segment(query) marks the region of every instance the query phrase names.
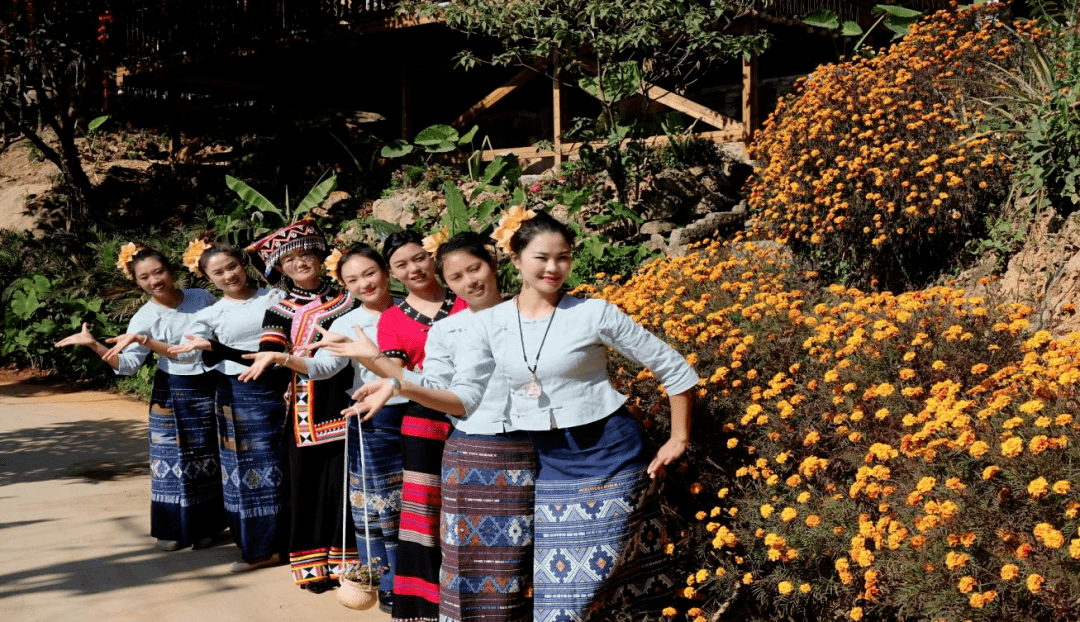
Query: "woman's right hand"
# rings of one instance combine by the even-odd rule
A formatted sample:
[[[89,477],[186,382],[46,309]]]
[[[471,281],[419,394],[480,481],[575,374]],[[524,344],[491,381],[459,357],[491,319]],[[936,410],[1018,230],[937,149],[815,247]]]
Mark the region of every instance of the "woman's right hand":
[[[184,335],[184,338],[188,340],[187,342],[179,345],[170,346],[167,352],[171,355],[176,355],[197,350],[207,351],[211,350],[211,344],[207,339],[190,335]]]
[[[277,356],[282,353],[276,352],[260,352],[256,353],[242,354],[242,358],[254,361],[249,368],[240,374],[237,379],[242,382],[246,382],[258,379],[267,368],[277,363]]]
[[[54,347],[84,346],[91,347],[98,342],[90,332],[88,327],[88,323],[83,322],[81,331],[62,339],[54,344]]]
[[[345,417],[362,415],[361,421],[366,421],[373,417],[379,410],[383,408],[389,399],[393,397],[393,386],[388,379],[378,379],[362,386],[352,396],[356,403],[341,412]]]
[[[331,342],[324,345],[325,349],[331,354],[338,357],[351,358],[363,361],[372,361],[381,354],[378,346],[374,343],[357,327],[356,329],[357,337],[352,340]]]

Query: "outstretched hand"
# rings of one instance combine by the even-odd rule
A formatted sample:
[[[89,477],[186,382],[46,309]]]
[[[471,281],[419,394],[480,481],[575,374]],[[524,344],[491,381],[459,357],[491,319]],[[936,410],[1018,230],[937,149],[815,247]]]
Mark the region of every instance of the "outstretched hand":
[[[688,446],[688,442],[683,440],[669,439],[659,450],[654,458],[650,463],[647,469],[650,478],[655,479],[658,473],[662,474],[664,468],[682,456],[685,452]]]
[[[316,328],[322,338],[318,341],[301,346],[298,349],[306,351],[312,351],[336,344],[345,343],[351,341],[347,336],[337,333],[330,332],[320,326],[316,325]]]
[[[83,322],[81,331],[64,338],[54,344],[54,347],[85,346],[90,347],[97,342],[89,330],[88,323]]]
[[[207,339],[187,334],[183,337],[189,341],[179,345],[170,346],[167,352],[171,355],[176,355],[190,352],[196,350],[208,351],[211,350],[211,344]]]
[[[380,355],[380,351],[377,345],[374,343],[363,333],[361,328],[358,326],[354,329],[358,336],[354,339],[348,339],[341,336],[343,340],[330,342],[324,344],[325,349],[334,356],[371,361]]]
[[[115,345],[102,356],[102,359],[109,360],[117,356],[130,345],[134,343],[145,343],[139,338],[145,338],[144,335],[136,333],[126,333],[106,339],[104,342]]]
[[[245,382],[258,379],[267,368],[275,364],[278,352],[256,352],[242,355],[242,358],[254,361],[248,369],[243,372],[238,376],[238,381]]]
[[[366,421],[383,408],[388,400],[393,397],[393,386],[388,379],[378,379],[360,387],[352,396],[356,403],[341,412],[347,417],[363,414],[361,421]]]

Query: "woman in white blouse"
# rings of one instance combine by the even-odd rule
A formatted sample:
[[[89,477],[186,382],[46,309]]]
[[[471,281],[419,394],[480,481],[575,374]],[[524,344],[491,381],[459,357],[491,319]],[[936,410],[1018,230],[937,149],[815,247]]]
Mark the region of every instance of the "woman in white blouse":
[[[584,300],[563,294],[563,285],[572,267],[573,234],[566,226],[542,212],[523,222],[508,242],[512,261],[521,275],[522,291],[516,298],[477,314],[461,346],[461,361],[449,390],[433,396],[407,379],[396,386],[383,380],[360,389],[365,405],[375,405],[395,391],[456,415],[474,412],[482,403],[487,383],[497,377],[509,388],[504,403],[512,427],[529,431],[539,462],[535,504],[534,621],[580,620],[603,607],[606,614],[619,607],[635,618],[655,618],[673,584],[665,569],[658,501],[646,492],[650,479],[664,466],[681,457],[688,446],[692,391],[699,379],[685,359],[614,306],[602,300]],[[671,437],[654,455],[647,449],[644,431],[623,406],[625,398],[612,388],[605,369],[608,347],[652,370],[667,389],[671,410]]]
[[[287,411],[283,398],[289,378],[285,369],[265,373],[257,382],[243,383],[237,377],[250,367],[241,355],[258,350],[265,311],[282,297],[282,291],[254,287],[249,280],[243,255],[233,246],[198,241],[191,243],[205,248],[198,258],[196,274],[203,274],[223,292],[221,300],[197,312],[185,344],[169,348],[170,355],[202,350],[205,365],[213,367],[217,374],[216,406],[224,501],[231,535],[243,558],[229,566],[231,572],[244,572],[282,563],[279,555],[288,546],[289,514],[287,506],[289,495],[287,479],[288,465],[286,434]]]
[[[155,249],[141,247],[121,267],[150,298],[132,317],[126,333],[107,340],[114,345],[111,349],[95,340],[85,322],[81,332],[57,342],[57,347],[82,345],[91,348],[120,375],[133,375],[152,352],[159,355],[150,404],[151,535],[157,538],[157,548],[166,551],[174,551],[189,546],[200,548],[211,545],[211,537],[225,528],[214,406],[215,381],[204,366],[198,353],[169,354],[168,349],[190,331],[196,313],[215,302],[215,298],[203,289],[179,289],[175,283],[173,271],[166,257]]]

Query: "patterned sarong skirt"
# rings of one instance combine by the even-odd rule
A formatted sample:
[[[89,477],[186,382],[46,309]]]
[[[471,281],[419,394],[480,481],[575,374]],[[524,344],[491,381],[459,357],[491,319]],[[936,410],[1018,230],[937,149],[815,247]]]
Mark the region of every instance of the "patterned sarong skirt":
[[[440,620],[446,622],[529,621],[532,617],[532,601],[528,596],[532,573],[534,493],[536,462],[533,444],[524,432],[493,435],[468,434],[454,430],[445,445],[442,469],[442,513],[441,534],[443,558],[440,574]]]
[[[617,617],[636,620],[656,620],[673,585],[667,569],[659,501],[655,494],[647,494],[651,483],[646,471],[649,458],[643,429],[624,408],[602,420],[576,427],[529,433],[537,450],[539,469],[536,487],[534,563],[534,621],[539,622],[582,620]]]
[[[150,408],[151,535],[159,539],[177,541],[184,547],[222,531],[226,525],[222,496],[220,465],[215,417],[215,376],[211,373],[195,375],[173,375],[159,369],[155,372]]]
[[[218,373],[217,400],[217,420],[222,471],[221,479],[230,532],[244,559],[250,562],[287,550],[289,517],[288,502],[289,497],[288,474],[287,409],[283,396],[289,378],[279,371],[266,373],[260,380],[244,383],[231,376]]]
[[[369,563],[368,552],[384,570],[378,590],[392,591],[397,561],[398,533],[401,509],[402,473],[401,442],[401,426],[406,404],[384,406],[371,420],[363,422],[363,447],[366,470],[361,469],[360,435],[356,417],[349,420],[349,490],[351,510],[356,531],[357,549],[361,564]]]

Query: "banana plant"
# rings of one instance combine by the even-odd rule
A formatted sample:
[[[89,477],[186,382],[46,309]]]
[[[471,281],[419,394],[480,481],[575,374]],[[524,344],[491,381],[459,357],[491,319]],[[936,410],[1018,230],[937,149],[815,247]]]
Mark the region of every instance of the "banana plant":
[[[331,174],[327,178],[319,180],[295,206],[290,203],[288,189],[286,188],[284,205],[280,208],[251,186],[239,179],[226,175],[226,185],[236,193],[243,205],[239,210],[225,216],[216,223],[221,232],[232,239],[245,229],[255,238],[286,225],[301,217],[322,203],[337,186],[337,175]]]

